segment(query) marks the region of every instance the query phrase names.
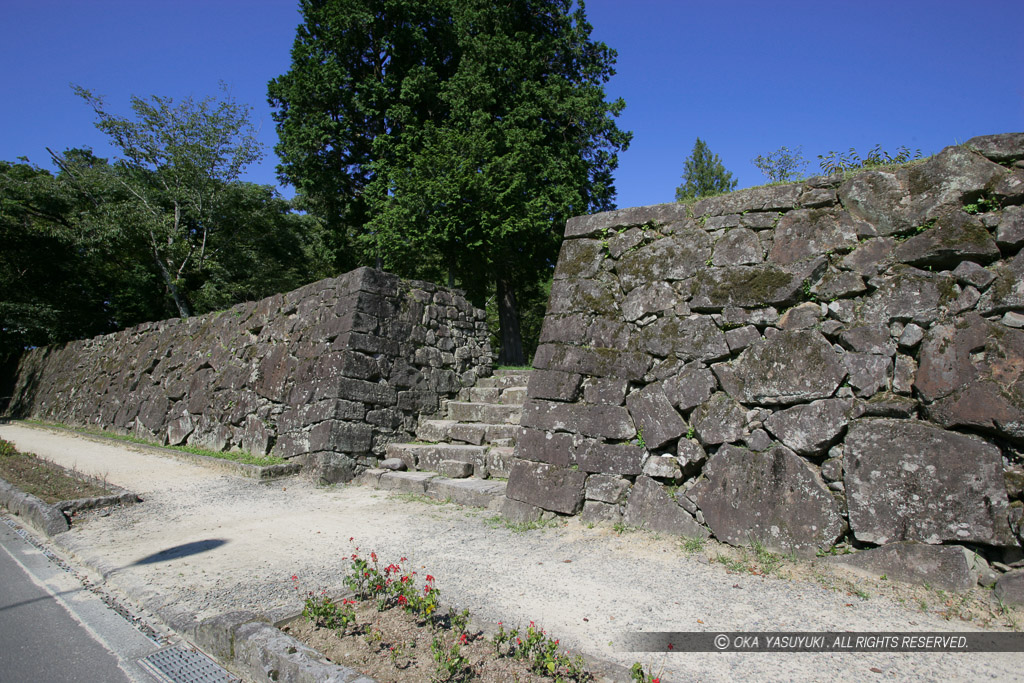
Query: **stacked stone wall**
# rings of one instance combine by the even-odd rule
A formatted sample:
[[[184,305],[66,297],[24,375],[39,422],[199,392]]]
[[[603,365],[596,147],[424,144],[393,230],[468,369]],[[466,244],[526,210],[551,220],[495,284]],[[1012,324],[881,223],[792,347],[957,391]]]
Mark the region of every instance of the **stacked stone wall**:
[[[559,513],[683,534],[811,555],[844,539],[863,546],[909,541],[1007,549],[1019,545],[1024,493],[1024,176],[1024,133],[977,138],[918,163],[745,190],[692,203],[648,206],[576,218],[568,222],[521,423],[522,428],[507,490],[509,498]]]
[[[150,323],[109,335],[28,351],[20,362],[10,412],[17,416],[115,431],[173,445],[190,444],[217,451],[234,450],[308,460],[328,480],[347,480],[361,467],[375,464],[390,441],[411,439],[419,415],[437,412],[440,401],[491,372],[491,357],[484,311],[474,308],[460,292],[363,267],[337,278],[316,282],[294,291],[207,315]]]

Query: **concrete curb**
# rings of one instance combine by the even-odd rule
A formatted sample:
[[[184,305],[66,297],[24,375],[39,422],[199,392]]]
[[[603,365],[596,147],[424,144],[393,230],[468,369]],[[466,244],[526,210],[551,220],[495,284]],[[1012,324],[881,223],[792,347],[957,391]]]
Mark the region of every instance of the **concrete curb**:
[[[282,624],[294,615],[294,610],[287,613],[262,615],[252,611],[234,611],[197,621],[193,615],[178,608],[171,596],[164,595],[141,582],[119,577],[117,588],[127,595],[130,600],[153,615],[169,629],[215,660],[226,669],[248,681],[263,683],[374,683],[374,679],[347,667],[325,661],[322,655],[279,629],[275,624]],[[67,554],[75,556],[77,561],[103,576],[105,582],[120,569],[100,559],[83,557],[67,541],[69,536],[47,534],[52,542]]]
[[[0,503],[14,514],[23,519],[35,529],[49,537],[68,531],[70,527],[67,519],[58,504],[47,504],[35,496],[25,493],[5,480],[0,479]]]
[[[49,504],[34,496],[24,492],[14,485],[0,477],[0,504],[23,519],[37,530],[50,537],[66,531],[70,528],[69,516],[79,511],[115,505],[132,505],[141,500],[136,493],[101,481],[93,477],[76,472],[55,463],[47,463],[52,467],[62,471],[69,477],[99,485],[116,492],[111,495],[60,501],[53,504]]]

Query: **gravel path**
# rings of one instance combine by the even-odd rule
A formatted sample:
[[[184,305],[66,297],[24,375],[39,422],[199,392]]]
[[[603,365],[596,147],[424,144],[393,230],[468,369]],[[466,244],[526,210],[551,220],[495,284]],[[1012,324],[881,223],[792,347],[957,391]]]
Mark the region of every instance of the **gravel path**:
[[[0,426],[0,437],[15,443],[20,450],[32,452],[140,493],[144,504],[78,519],[62,541],[79,559],[102,572],[109,586],[125,590],[135,601],[162,604],[164,610],[205,617],[234,609],[294,611],[300,602],[289,576],[297,574],[304,589],[340,590],[347,557],[357,544],[364,553],[374,550],[384,563],[404,557],[436,578],[444,599],[486,621],[524,625],[532,619],[573,649],[629,667],[636,660],[663,672],[663,680],[861,680],[874,677],[901,680],[976,679],[1022,680],[1024,654],[782,653],[618,653],[612,644],[620,631],[934,631],[975,630],[974,626],[921,611],[911,599],[904,605],[874,592],[873,583],[861,583],[872,596],[865,600],[812,579],[786,579],[731,572],[703,553],[685,554],[676,540],[641,532],[618,535],[608,528],[589,529],[574,520],[561,527],[516,533],[492,520],[493,512],[451,505],[435,505],[360,486],[317,487],[298,477],[265,484],[224,474],[132,446],[12,424]],[[800,576],[832,575],[821,563],[804,563],[795,573]]]

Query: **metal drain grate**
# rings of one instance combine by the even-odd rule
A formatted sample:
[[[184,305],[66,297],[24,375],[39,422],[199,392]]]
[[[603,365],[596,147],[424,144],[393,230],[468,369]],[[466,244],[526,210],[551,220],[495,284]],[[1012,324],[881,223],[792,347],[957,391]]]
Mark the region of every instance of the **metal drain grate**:
[[[168,683],[232,683],[238,680],[207,656],[199,652],[178,647],[171,647],[154,653],[140,660],[144,668],[159,680]]]

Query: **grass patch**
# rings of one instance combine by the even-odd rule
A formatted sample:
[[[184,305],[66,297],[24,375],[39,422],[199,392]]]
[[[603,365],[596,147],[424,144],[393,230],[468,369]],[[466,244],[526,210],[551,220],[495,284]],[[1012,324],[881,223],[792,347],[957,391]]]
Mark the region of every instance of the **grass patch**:
[[[706,539],[698,536],[696,537],[684,537],[681,543],[681,549],[686,553],[691,554],[703,551],[706,545]]]
[[[483,521],[491,528],[498,528],[503,527],[508,529],[515,533],[522,533],[534,530],[552,528],[556,528],[562,526],[563,522],[557,518],[544,519],[518,523],[510,521],[499,515],[487,518]]]
[[[259,466],[269,466],[287,463],[285,459],[273,456],[258,456],[242,451],[215,451],[191,445],[182,445],[178,446],[164,445],[128,434],[121,434],[88,427],[71,426],[58,423],[52,423],[36,420],[24,420],[26,423],[49,427],[55,427],[79,433],[133,443],[141,445],[151,446],[230,461]]]
[[[63,468],[33,454],[18,452],[12,443],[0,439],[0,477],[24,492],[50,504],[83,498],[111,495],[115,492],[99,483],[90,481],[84,477],[76,477],[74,472],[69,472]]]

